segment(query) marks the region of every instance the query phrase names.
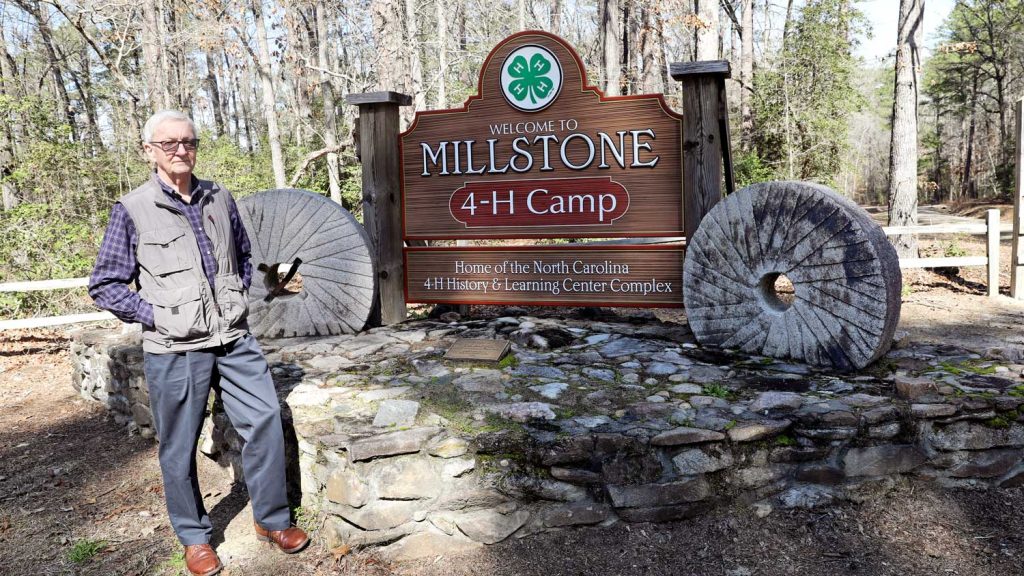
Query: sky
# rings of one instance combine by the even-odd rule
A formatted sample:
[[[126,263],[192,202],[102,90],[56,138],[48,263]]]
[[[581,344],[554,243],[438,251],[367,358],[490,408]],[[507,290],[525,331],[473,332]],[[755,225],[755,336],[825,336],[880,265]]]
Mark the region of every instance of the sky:
[[[864,39],[857,52],[870,65],[879,63],[895,50],[899,9],[899,0],[863,0],[856,4],[866,15],[872,29],[872,37]],[[927,57],[937,42],[936,36],[940,27],[952,10],[956,0],[924,0],[924,44],[927,49],[922,55]]]

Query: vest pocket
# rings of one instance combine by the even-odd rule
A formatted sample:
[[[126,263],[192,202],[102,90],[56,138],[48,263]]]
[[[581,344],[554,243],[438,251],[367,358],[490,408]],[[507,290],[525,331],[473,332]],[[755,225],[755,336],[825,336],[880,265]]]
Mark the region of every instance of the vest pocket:
[[[217,296],[222,316],[229,327],[233,327],[246,318],[248,310],[248,301],[246,293],[240,278],[235,274],[216,277],[215,281],[217,288]]]
[[[162,276],[190,269],[191,265],[187,260],[186,254],[180,240],[185,236],[186,232],[183,228],[166,228],[148,231],[140,235],[138,260],[140,265],[154,276]]]
[[[155,329],[161,334],[173,339],[192,339],[210,334],[209,321],[204,312],[204,307],[199,286],[188,286],[180,289],[160,290],[151,290],[147,292],[146,297],[153,306],[154,321]]]

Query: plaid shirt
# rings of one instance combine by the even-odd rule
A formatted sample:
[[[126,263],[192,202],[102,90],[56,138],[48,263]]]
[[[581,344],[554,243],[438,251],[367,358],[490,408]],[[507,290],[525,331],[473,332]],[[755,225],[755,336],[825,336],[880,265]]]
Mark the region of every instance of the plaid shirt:
[[[116,202],[111,211],[111,217],[89,283],[89,293],[99,307],[111,312],[126,323],[138,322],[147,326],[153,326],[152,306],[129,288],[130,284],[138,282],[139,266],[136,255],[138,236],[134,223],[122,204]],[[217,272],[217,263],[213,253],[213,246],[202,225],[201,200],[206,191],[199,187],[197,179],[193,176],[191,201],[186,204],[178,193],[159,178],[154,171],[153,177],[167,196],[187,218],[195,235],[201,253],[203,270],[212,290],[215,285],[214,279]],[[230,219],[243,286],[247,289],[251,281],[250,243],[234,201],[228,194]]]

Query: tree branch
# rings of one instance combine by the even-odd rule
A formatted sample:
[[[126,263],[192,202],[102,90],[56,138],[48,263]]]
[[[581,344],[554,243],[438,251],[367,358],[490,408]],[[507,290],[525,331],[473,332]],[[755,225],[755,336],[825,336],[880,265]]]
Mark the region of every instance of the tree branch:
[[[302,162],[293,175],[288,186],[294,187],[303,175],[305,171],[312,162],[329,154],[341,152],[348,149],[348,144],[341,144],[331,147],[326,147],[312,152],[305,157]]]

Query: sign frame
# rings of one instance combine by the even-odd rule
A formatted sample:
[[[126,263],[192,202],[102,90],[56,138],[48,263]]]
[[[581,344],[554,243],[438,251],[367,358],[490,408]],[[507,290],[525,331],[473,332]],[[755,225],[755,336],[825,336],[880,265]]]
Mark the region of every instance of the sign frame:
[[[683,129],[684,117],[669,106],[663,94],[648,94],[617,96],[605,96],[601,90],[588,82],[587,71],[575,48],[566,40],[548,32],[531,30],[517,33],[502,40],[488,54],[481,66],[478,76],[476,93],[468,97],[460,107],[417,112],[408,128],[398,136],[399,173],[401,196],[401,216],[402,238],[407,241],[436,240],[527,239],[561,238],[639,238],[684,236],[685,220],[685,194],[683,178],[683,168],[685,152]],[[667,226],[661,229],[637,230],[615,230],[616,226],[589,227],[582,226],[567,235],[564,230],[541,231],[537,228],[555,228],[561,226],[549,224],[527,227],[523,230],[510,230],[510,226],[503,226],[501,232],[489,233],[465,227],[457,231],[410,233],[408,192],[409,184],[406,179],[406,139],[415,134],[423,119],[439,115],[470,114],[474,103],[498,99],[507,105],[507,97],[502,93],[490,94],[496,89],[485,84],[485,77],[493,67],[500,69],[500,65],[493,61],[506,45],[528,37],[540,37],[560,45],[571,58],[569,62],[558,61],[562,72],[560,94],[544,109],[576,89],[575,85],[567,85],[565,69],[575,65],[579,77],[581,98],[595,98],[594,106],[619,102],[655,101],[667,119],[675,122],[678,129],[672,136],[675,140],[668,152],[674,152],[678,146],[679,172],[672,186],[674,192],[672,209],[678,208],[678,225]],[[611,172],[609,176],[615,181],[623,173]],[[453,187],[452,191],[468,185],[469,181]],[[532,179],[527,172],[520,180]],[[592,172],[582,176],[595,176]],[[460,221],[452,214],[453,221]],[[510,108],[518,113],[523,111]]]

